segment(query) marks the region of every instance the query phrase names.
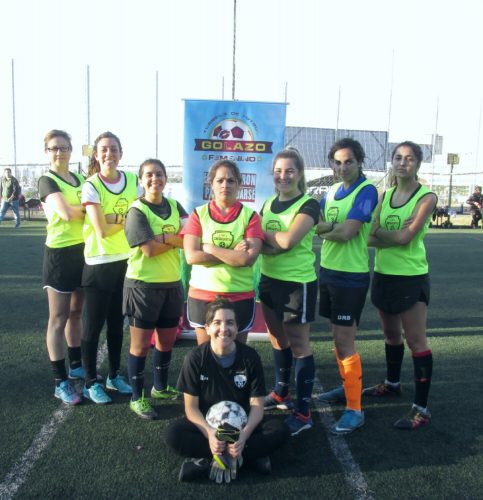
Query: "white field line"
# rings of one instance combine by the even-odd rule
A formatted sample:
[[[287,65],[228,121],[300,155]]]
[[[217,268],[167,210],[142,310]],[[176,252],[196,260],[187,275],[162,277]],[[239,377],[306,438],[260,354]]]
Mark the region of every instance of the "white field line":
[[[337,436],[330,433],[330,428],[335,422],[334,416],[330,406],[320,402],[314,397],[313,401],[327,434],[329,443],[333,454],[340,464],[346,481],[356,500],[374,500],[373,495],[358,465],[354,459],[348,446],[346,441],[343,436]],[[317,376],[314,380],[314,393],[318,394],[324,391]]]
[[[53,439],[63,422],[66,420],[73,410],[73,406],[66,406],[62,404],[62,407],[55,411],[47,423],[43,426],[21,458],[16,462],[0,484],[0,500],[10,500],[27,479],[28,475],[38,459]],[[98,356],[97,366],[100,367],[107,355],[107,346],[105,342],[99,349]]]

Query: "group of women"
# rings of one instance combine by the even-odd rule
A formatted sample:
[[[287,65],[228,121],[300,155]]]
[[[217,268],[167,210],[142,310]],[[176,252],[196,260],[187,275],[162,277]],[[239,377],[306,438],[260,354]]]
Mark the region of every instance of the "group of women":
[[[212,199],[188,215],[179,203],[162,195],[167,179],[165,166],[156,158],[144,161],[137,176],[117,169],[122,156],[121,142],[109,131],[96,138],[86,180],[68,170],[72,146],[68,133],[53,129],[44,140],[51,168],[38,182],[48,221],[44,266],[44,282],[49,302],[47,345],[55,380],[55,396],[72,405],[81,401],[70,379],[85,379],[83,396],[101,405],[111,402],[96,368],[99,334],[106,322],[109,371],[105,388],[131,395],[130,408],[142,418],[155,419],[157,414],[144,395],[144,368],[154,330],[152,398],[176,398],[179,392],[168,384],[169,363],[184,299],[181,281],[179,248],[184,248],[187,263],[192,266],[186,313],[200,344],[209,340],[205,330],[207,305],[220,295],[234,304],[240,334],[236,340],[245,342],[255,316],[256,279],[252,270],[260,254],[261,267],[259,296],[272,347],[276,381],[263,406],[292,411],[286,422],[293,436],[314,426],[310,409],[316,367],[310,345],[310,323],[315,320],[317,285],[312,239],[316,233],[323,239],[319,273],[320,315],[330,320],[342,386],[316,396],[325,403],[346,400],[346,409],[331,430],[335,435],[351,432],[364,424],[360,395],[379,397],[399,395],[401,366],[404,352],[403,332],[413,355],[417,395],[409,416],[396,422],[396,428],[415,428],[430,422],[427,401],[433,360],[426,342],[426,312],[429,299],[429,280],[423,240],[437,197],[416,181],[422,158],[421,149],[411,141],[396,146],[392,159],[397,184],[377,199],[377,192],[362,173],[364,150],[355,139],[341,139],[330,149],[329,160],[340,182],[332,186],[320,204],[306,194],[303,157],[292,147],[277,153],[272,164],[275,194],[265,202],[259,215],[236,200],[242,177],[236,163],[223,159],[212,165],[208,175]],[[355,338],[370,280],[367,244],[377,248],[371,299],[379,310],[386,343],[387,378],[382,384],[362,390],[362,364],[355,347]],[[129,384],[120,372],[124,314],[129,320],[131,339],[128,361]],[[296,397],[293,401],[288,391],[293,365],[295,374]],[[69,372],[65,364],[64,335],[68,345]]]

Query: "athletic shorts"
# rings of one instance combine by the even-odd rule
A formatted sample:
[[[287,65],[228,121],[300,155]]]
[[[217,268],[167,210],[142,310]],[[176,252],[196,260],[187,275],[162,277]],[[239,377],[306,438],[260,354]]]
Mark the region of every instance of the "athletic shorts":
[[[84,243],[79,244],[61,248],[52,248],[45,246],[43,262],[43,278],[44,288],[51,288],[58,292],[65,293],[71,293],[81,286],[84,263]]]
[[[256,302],[254,297],[232,302],[235,310],[235,313],[238,326],[238,333],[242,333],[249,332],[252,328],[255,316],[255,310]],[[193,298],[188,296],[187,305],[187,317],[191,326],[195,328],[199,327],[204,328],[206,321],[206,316],[207,306],[211,302]]]
[[[388,314],[398,314],[407,310],[414,306],[418,302],[423,302],[429,306],[430,294],[430,281],[429,274],[414,276],[404,276],[386,275],[375,272],[373,277],[371,291],[371,300],[375,307]]]
[[[307,283],[303,283],[279,280],[262,275],[259,285],[259,293],[260,301],[267,307],[273,310],[277,318],[283,323],[302,324],[313,322],[315,318],[315,311],[317,296],[317,280]]]
[[[337,287],[324,283],[320,283],[319,288],[319,315],[330,319],[332,324],[343,326],[351,326],[355,323],[359,325],[369,286],[357,287]]]
[[[120,291],[123,289],[124,280],[127,268],[127,260],[120,260],[117,261],[93,265],[85,264],[82,276],[82,286],[94,288],[101,291],[113,292]]]
[[[178,325],[180,317],[183,311],[184,299],[184,293],[182,285],[170,288],[138,288],[124,287],[123,294],[123,314],[127,315],[131,326],[144,329],[165,328],[170,328]]]

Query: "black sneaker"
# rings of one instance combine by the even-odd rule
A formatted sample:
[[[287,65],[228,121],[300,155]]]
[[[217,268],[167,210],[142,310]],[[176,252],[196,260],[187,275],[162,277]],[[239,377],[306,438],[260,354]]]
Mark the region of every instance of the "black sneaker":
[[[204,478],[208,477],[208,474],[211,462],[208,458],[190,458],[185,460],[181,466],[178,478],[179,482],[186,482]]]
[[[259,473],[265,475],[270,475],[272,471],[271,462],[269,455],[264,457],[260,457],[256,459],[253,460],[252,465],[253,469]]]

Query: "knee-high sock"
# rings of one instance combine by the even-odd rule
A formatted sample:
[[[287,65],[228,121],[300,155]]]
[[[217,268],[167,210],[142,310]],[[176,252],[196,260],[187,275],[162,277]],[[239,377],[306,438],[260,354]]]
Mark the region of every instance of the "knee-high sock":
[[[81,360],[81,350],[80,346],[78,347],[68,347],[68,351],[69,363],[70,368],[73,369],[80,367],[82,363]]]
[[[171,359],[172,351],[160,351],[154,348],[153,353],[153,379],[154,386],[156,390],[163,390],[167,388],[168,382],[168,376],[170,363]]]
[[[289,347],[285,349],[279,350],[272,348],[272,350],[275,368],[275,391],[278,396],[282,397],[286,397],[288,393],[291,371],[293,360],[292,349]]]
[[[311,398],[314,383],[315,369],[313,354],[304,358],[295,358],[295,379],[297,391],[297,410],[305,416],[309,415]]]
[[[336,349],[336,359],[339,372],[342,382],[344,381],[344,370],[341,359],[340,359]]]
[[[385,342],[385,351],[387,371],[387,381],[392,383],[396,383],[400,382],[400,377],[402,364],[404,356],[404,343],[397,345],[390,345]]]
[[[128,358],[128,375],[130,384],[132,388],[132,400],[135,401],[141,398],[144,387],[144,373],[146,357],[139,357],[129,353]]]
[[[414,403],[422,408],[426,408],[427,404],[432,375],[433,359],[431,350],[427,350],[422,352],[412,354],[414,368],[415,384],[415,398]]]
[[[354,410],[361,411],[362,376],[362,367],[360,357],[358,353],[354,354],[341,360],[341,362],[344,372],[343,385],[346,398],[346,408]]]

